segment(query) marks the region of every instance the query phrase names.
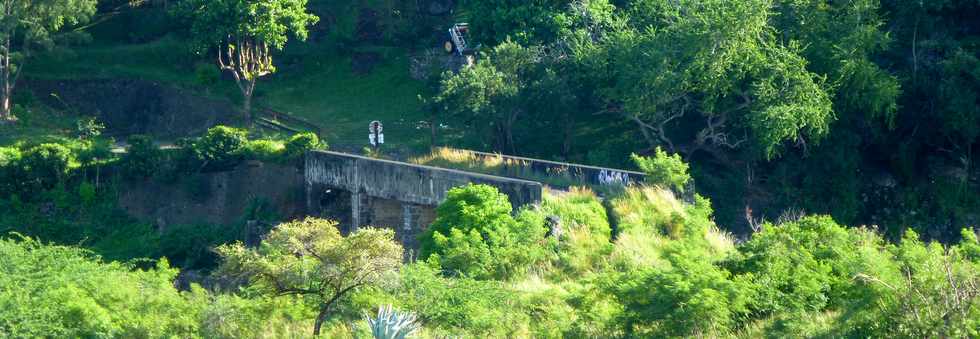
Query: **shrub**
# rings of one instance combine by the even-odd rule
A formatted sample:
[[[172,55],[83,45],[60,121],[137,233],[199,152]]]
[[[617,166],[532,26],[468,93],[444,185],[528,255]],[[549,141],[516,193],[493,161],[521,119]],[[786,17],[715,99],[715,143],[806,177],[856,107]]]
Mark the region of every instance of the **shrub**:
[[[282,142],[271,140],[251,140],[245,146],[244,153],[246,158],[251,159],[269,162],[277,161],[283,156],[285,148]]]
[[[86,250],[69,247],[45,245],[29,238],[17,241],[0,239],[0,315],[0,337],[27,337],[96,338],[124,337],[129,338],[196,337],[198,309],[186,301],[171,284],[178,271],[171,269],[165,260],[161,260],[155,269],[143,271],[121,263],[106,263]]]
[[[411,264],[403,267],[399,287],[395,294],[401,308],[418,312],[419,316],[426,321],[426,329],[433,333],[435,337],[529,337],[526,333],[526,325],[529,320],[521,305],[518,294],[508,288],[501,282],[490,280],[477,280],[465,277],[455,278],[446,278],[430,267],[423,264]]]
[[[675,197],[673,193],[663,188],[655,187],[628,187],[622,195],[613,199],[611,203],[617,223],[616,236],[633,231],[641,231],[652,230],[664,235],[678,236],[687,234],[693,230],[685,225],[683,218],[685,214],[685,205]]]
[[[544,215],[557,217],[562,228],[563,235],[559,245],[559,264],[570,272],[584,273],[596,268],[611,249],[611,229],[605,209],[595,194],[587,189],[574,188],[569,192],[562,195],[545,195],[539,211]]]
[[[19,149],[12,147],[0,147],[0,194],[4,197],[19,190],[22,183],[23,175],[20,166],[21,153]]]
[[[287,160],[296,159],[303,155],[306,151],[311,150],[319,149],[325,146],[321,142],[316,134],[307,132],[308,133],[302,133],[291,136],[286,142],[284,156]]]
[[[518,222],[511,214],[512,208],[506,196],[490,185],[469,185],[450,189],[445,200],[438,208],[436,220],[420,237],[420,257],[448,271],[478,278],[509,278],[522,274],[534,262],[540,260],[541,248],[539,243],[546,231],[543,222]]]
[[[828,217],[807,217],[798,221],[775,225],[766,225],[763,231],[755,234],[751,240],[742,245],[729,266],[734,273],[748,275],[752,281],[761,287],[753,303],[756,310],[765,314],[804,311],[808,312],[821,311],[827,307],[833,295],[841,295],[843,287],[852,279],[852,273],[845,268],[845,256],[858,250],[848,231]]]
[[[225,126],[216,126],[208,130],[203,137],[190,143],[192,150],[191,155],[199,168],[206,170],[224,170],[232,168],[240,163],[243,159],[243,154],[244,148],[248,141],[247,132],[243,130]]]
[[[234,167],[242,158],[242,150],[248,142],[248,133],[243,130],[226,126],[217,126],[210,129],[199,139],[194,144],[194,148],[208,167],[221,168]]]
[[[84,145],[82,148],[74,150],[80,163],[87,166],[97,164],[98,162],[107,160],[113,158],[112,149],[112,139],[95,139],[90,141],[83,141]]]
[[[884,245],[879,236],[866,231],[876,242],[874,247],[855,253],[845,253],[866,258],[871,251],[874,260],[863,260],[861,265],[852,265],[855,273],[847,294],[837,300],[843,305],[838,337],[927,338],[975,338],[980,336],[980,264],[961,256],[963,246],[977,245],[974,240],[968,239],[950,249],[936,242],[926,243],[920,240],[918,235],[909,229],[898,245]]]
[[[752,286],[740,278],[733,279],[729,272],[717,266],[701,247],[689,239],[670,242],[664,249],[665,265],[652,266],[622,273],[612,273],[604,284],[623,306],[622,324],[626,333],[639,337],[721,337],[731,332],[738,320],[748,314],[748,304],[752,295]]]
[[[20,161],[28,183],[40,189],[49,189],[62,180],[68,175],[69,169],[73,160],[73,154],[68,148],[59,144],[47,143],[32,147],[24,152]]]
[[[651,184],[660,186],[682,192],[687,184],[691,179],[689,172],[689,165],[683,161],[678,154],[669,155],[658,146],[653,157],[642,157],[635,154],[631,156],[636,165],[647,175],[646,181]]]
[[[130,146],[128,152],[121,158],[121,166],[124,176],[131,178],[146,178],[155,174],[161,165],[162,153],[149,136],[141,135],[134,135],[129,137],[128,142]]]

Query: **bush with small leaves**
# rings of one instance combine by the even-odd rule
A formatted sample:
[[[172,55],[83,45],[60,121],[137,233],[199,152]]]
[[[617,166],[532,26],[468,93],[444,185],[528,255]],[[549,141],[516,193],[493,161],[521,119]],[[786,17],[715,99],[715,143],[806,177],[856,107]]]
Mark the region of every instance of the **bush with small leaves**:
[[[683,161],[678,154],[669,155],[658,146],[653,157],[644,157],[633,154],[632,159],[641,170],[647,174],[646,179],[647,183],[664,187],[680,192],[684,191],[685,187],[691,179],[689,172],[689,165]]]
[[[285,148],[282,142],[271,140],[264,139],[260,140],[254,140],[250,141],[245,145],[244,152],[246,158],[252,160],[258,160],[268,162],[278,161],[283,155]]]
[[[319,138],[316,134],[307,132],[308,133],[302,133],[291,136],[286,142],[284,156],[287,160],[296,159],[302,156],[306,151],[324,148],[326,146],[321,143]]]
[[[245,130],[224,126],[217,126],[208,130],[205,135],[193,143],[194,152],[203,167],[209,169],[219,170],[232,168],[238,164],[243,158],[243,151],[245,146],[248,142],[248,135]]]
[[[74,156],[70,149],[60,144],[44,143],[26,150],[23,154],[20,163],[25,174],[25,181],[31,186],[36,189],[49,189],[66,178],[69,173],[70,167],[74,159]]]
[[[20,166],[21,152],[18,148],[12,147],[0,147],[0,194],[4,197],[18,191],[22,185],[23,174]]]
[[[122,158],[120,162],[123,173],[126,177],[135,179],[138,178],[146,178],[154,175],[160,166],[162,158],[162,153],[150,137],[143,135],[133,135],[128,138],[129,147],[128,151]]]
[[[522,275],[533,263],[544,259],[541,242],[547,230],[543,218],[534,219],[531,214],[525,214],[520,222],[511,215],[512,207],[507,197],[491,185],[470,185],[453,188],[447,194],[446,200],[437,208],[435,221],[420,237],[420,258],[440,267],[450,273],[459,274],[481,279],[508,279]]]

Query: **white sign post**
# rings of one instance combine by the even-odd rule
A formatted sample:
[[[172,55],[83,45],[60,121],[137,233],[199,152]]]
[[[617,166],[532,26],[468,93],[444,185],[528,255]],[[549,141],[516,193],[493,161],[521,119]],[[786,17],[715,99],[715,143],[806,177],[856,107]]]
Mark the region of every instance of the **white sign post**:
[[[369,141],[376,153],[380,146],[384,141],[383,127],[380,121],[374,120],[369,125]]]

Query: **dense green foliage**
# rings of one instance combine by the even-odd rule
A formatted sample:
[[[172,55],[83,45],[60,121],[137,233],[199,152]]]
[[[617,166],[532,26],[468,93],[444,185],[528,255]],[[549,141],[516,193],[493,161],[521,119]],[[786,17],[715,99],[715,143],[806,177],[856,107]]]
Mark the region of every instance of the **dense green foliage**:
[[[543,220],[529,213],[523,213],[515,219],[511,214],[512,208],[508,198],[492,186],[480,185],[470,185],[451,189],[447,194],[446,201],[437,208],[437,218],[420,239],[420,258],[448,272],[474,278],[483,279],[493,278],[506,279],[519,276],[525,273],[531,264],[542,259],[544,254],[540,245],[546,232]]]
[[[41,244],[35,240],[27,238],[15,240],[0,239],[0,306],[0,336],[12,338],[60,337],[93,338],[255,338],[284,335],[294,337],[302,336],[299,331],[305,324],[294,319],[306,315],[292,300],[249,299],[228,295],[212,295],[197,286],[191,291],[179,291],[172,286],[178,270],[169,267],[166,260],[160,260],[153,269],[143,270],[117,262],[107,263],[88,251],[76,248]]]
[[[632,157],[638,168],[645,172],[647,183],[661,186],[683,192],[687,184],[691,181],[691,177],[689,173],[689,166],[677,154],[669,155],[659,147],[655,151],[653,157],[643,157],[633,154]]]
[[[124,155],[120,161],[124,175],[134,178],[146,178],[152,176],[158,171],[158,167],[163,156],[162,152],[154,143],[150,137],[142,135],[135,135],[128,138],[128,142],[130,146],[126,155]]]
[[[476,240],[466,246],[484,246],[502,257],[476,257],[451,269],[427,262],[400,264],[402,254],[390,231],[363,229],[342,238],[333,222],[311,219],[279,225],[257,249],[232,244],[220,247],[223,280],[249,283],[236,294],[211,294],[199,289],[179,293],[170,285],[176,271],[162,266],[156,270],[131,272],[132,266],[102,263],[82,250],[44,245],[29,240],[0,242],[5,252],[0,278],[22,281],[2,286],[47,286],[36,303],[56,303],[61,307],[28,307],[13,297],[21,293],[0,287],[0,303],[17,305],[4,310],[13,317],[26,317],[27,312],[71,312],[85,315],[86,322],[63,322],[73,317],[31,315],[33,322],[0,325],[8,333],[33,333],[56,328],[65,333],[151,333],[192,337],[253,337],[276,331],[300,337],[318,322],[327,336],[345,336],[364,330],[361,313],[385,304],[417,313],[424,324],[423,337],[454,335],[528,337],[637,337],[733,336],[738,337],[972,337],[980,331],[980,244],[974,231],[964,230],[962,242],[951,246],[922,242],[912,231],[894,245],[869,229],[843,227],[828,217],[807,217],[764,226],[741,246],[715,228],[708,202],[699,196],[693,206],[679,201],[669,191],[654,187],[630,188],[610,204],[618,232],[611,238],[606,211],[591,192],[578,190],[560,196],[548,196],[542,205],[510,218],[495,191],[484,186],[469,186],[454,191],[454,203],[441,206],[439,217],[451,216],[457,223],[446,224],[451,231],[466,226],[459,221],[481,212],[493,221],[543,227],[545,214],[560,219],[565,232],[551,242],[498,242],[489,247],[475,225]],[[60,303],[49,279],[69,279],[84,298],[72,297],[73,303]],[[467,276],[462,270],[505,265],[522,274]],[[149,313],[122,317],[129,308],[162,307],[181,314],[155,322],[151,318],[169,313]],[[116,297],[129,283],[152,284],[162,292]],[[501,261],[518,253],[549,253],[557,254],[535,262]],[[27,267],[43,267],[49,275],[20,274]],[[464,253],[449,241],[438,253]],[[107,313],[104,298],[120,304]],[[423,234],[423,241],[432,241],[440,233]]]
[[[176,156],[177,170],[193,173],[201,171],[219,171],[232,169],[246,160],[256,160],[280,163],[294,163],[303,156],[306,151],[325,148],[316,135],[311,133],[302,133],[291,136],[285,140],[265,139],[250,139],[247,130],[223,126],[217,126],[210,129],[201,137],[194,139],[183,139],[177,142],[181,148]],[[135,152],[133,156],[145,156]]]
[[[318,22],[318,17],[308,12],[307,0],[184,0],[179,3],[175,12],[179,19],[190,22],[190,34],[196,41],[198,52],[205,53],[216,47],[216,62],[222,71],[227,71],[232,74],[243,96],[243,107],[246,122],[251,123],[251,102],[258,78],[274,73],[277,68],[273,65],[272,50],[278,51],[283,49],[290,35],[305,41],[308,35],[308,27]]]
[[[196,326],[192,306],[171,286],[177,271],[168,267],[166,261],[161,261],[156,269],[146,271],[135,270],[130,266],[117,263],[103,263],[83,249],[44,245],[34,240],[0,240],[0,281],[3,286],[0,290],[0,335],[7,337],[141,337],[187,336],[194,332]]]
[[[521,117],[494,131],[478,133],[476,140],[508,140],[504,142],[466,144],[500,151],[622,164],[627,154],[653,155],[659,146],[697,165],[692,173],[703,193],[715,198],[720,220],[742,234],[750,229],[744,210],[772,220],[789,209],[828,214],[848,223],[883,225],[894,240],[910,225],[932,239],[956,240],[960,228],[980,222],[971,207],[980,202],[976,181],[977,107],[976,14],[980,7],[971,1],[910,2],[867,0],[842,2],[765,0],[755,1],[532,1],[519,4],[474,0],[462,2],[464,10],[484,14],[471,19],[475,37],[485,44],[483,55],[475,66],[444,78],[435,98],[449,99],[441,109],[463,120],[492,113]],[[501,54],[501,50],[539,51],[517,68]],[[480,118],[471,127],[486,127]]]
[[[86,33],[75,31],[63,32],[64,28],[88,22],[96,11],[97,0],[8,0],[0,3],[0,66],[0,123],[6,123],[17,118],[13,114],[14,107],[12,101],[13,91],[21,75],[24,65],[36,49],[49,49],[57,43],[63,43]]]
[[[597,338],[696,337],[775,338],[980,338],[980,187],[976,151],[980,143],[980,2],[967,0],[915,1],[879,0],[468,0],[456,1],[246,0],[102,1],[80,0],[0,0],[0,265],[0,337],[270,338],[290,337],[360,338],[371,335],[364,315],[384,304],[420,316],[419,337]],[[241,225],[156,225],[135,220],[118,201],[125,185],[172,184],[207,200],[206,176],[258,161],[300,166],[305,151],[326,147],[317,134],[269,135],[258,130],[219,126],[175,142],[136,135],[114,115],[133,115],[141,123],[159,108],[186,101],[189,110],[239,96],[247,114],[252,100],[312,119],[320,136],[360,148],[366,121],[384,119],[391,147],[373,156],[411,157],[430,143],[643,170],[648,180],[620,189],[546,189],[541,204],[514,209],[505,195],[486,185],[455,187],[436,211],[434,223],[419,235],[420,253],[402,250],[392,229],[365,227],[342,236],[337,221],[308,219],[272,225],[268,202],[257,200],[241,213]],[[63,87],[78,86],[85,97],[90,79],[139,78],[161,83],[160,97],[147,92],[144,106],[107,98],[97,105],[79,104]],[[448,24],[469,21],[468,42],[477,50],[475,63],[455,68],[459,58],[440,55]],[[422,164],[459,163],[471,171],[509,175],[507,165],[437,150]],[[219,69],[230,73],[239,87],[224,82]],[[256,79],[274,73],[259,92]],[[87,113],[108,118],[105,126]],[[144,133],[169,133],[154,126]]]
[[[280,224],[272,230],[258,249],[246,249],[242,243],[219,246],[216,251],[222,256],[221,274],[231,275],[248,280],[251,286],[272,296],[293,295],[305,296],[319,309],[313,332],[314,337],[320,334],[322,324],[333,311],[334,303],[359,288],[382,285],[395,271],[400,264],[402,247],[394,241],[394,232],[363,227],[346,237],[342,237],[335,222],[311,218],[304,220]]]

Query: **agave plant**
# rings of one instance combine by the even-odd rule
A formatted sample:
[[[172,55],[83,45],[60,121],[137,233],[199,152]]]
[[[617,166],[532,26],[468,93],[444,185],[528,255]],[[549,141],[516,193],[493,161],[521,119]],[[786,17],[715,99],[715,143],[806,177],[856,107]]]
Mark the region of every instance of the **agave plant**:
[[[416,314],[409,312],[400,312],[396,310],[395,311],[390,304],[385,306],[380,306],[376,318],[367,316],[366,319],[371,329],[374,339],[403,339],[417,331],[420,327]]]

